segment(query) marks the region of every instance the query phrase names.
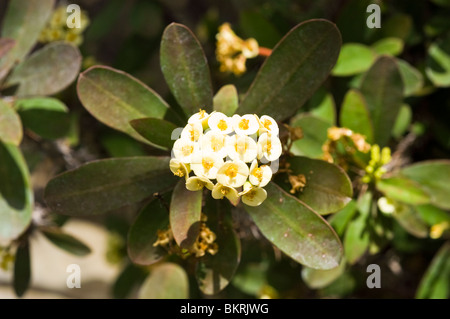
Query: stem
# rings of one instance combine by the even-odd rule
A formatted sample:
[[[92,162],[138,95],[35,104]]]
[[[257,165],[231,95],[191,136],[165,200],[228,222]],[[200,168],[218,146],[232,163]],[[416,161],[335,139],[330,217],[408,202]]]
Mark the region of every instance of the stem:
[[[259,55],[261,56],[265,56],[267,57],[271,55],[272,51],[271,49],[263,47],[259,47]]]

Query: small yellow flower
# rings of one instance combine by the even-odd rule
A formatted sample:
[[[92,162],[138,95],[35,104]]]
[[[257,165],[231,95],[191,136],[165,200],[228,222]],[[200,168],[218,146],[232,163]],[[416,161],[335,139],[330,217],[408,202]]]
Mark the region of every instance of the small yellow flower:
[[[217,153],[219,156],[223,158],[227,156],[227,142],[230,137],[229,136],[217,131],[209,130],[203,137],[201,143],[202,151],[213,152]]]
[[[65,38],[64,40],[68,43],[78,46],[83,42],[83,36],[80,34],[73,32],[70,31],[66,33]]]
[[[208,125],[211,130],[220,132],[224,134],[228,134],[233,132],[233,124],[231,118],[220,112],[213,112],[215,113],[211,114],[208,120]]]
[[[257,145],[255,141],[250,137],[245,135],[241,135],[235,134],[228,139],[227,144],[227,153],[229,157],[233,160],[239,160],[247,163],[252,162],[256,158],[257,154]]]
[[[435,239],[442,237],[443,233],[450,228],[450,224],[446,221],[439,223],[432,226],[430,230],[430,235],[429,233],[430,238]]]
[[[259,133],[260,135],[264,133],[264,132],[268,132],[274,136],[278,136],[279,132],[279,128],[276,121],[271,117],[267,115],[263,115],[258,119],[260,127],[259,128]]]
[[[197,191],[202,189],[205,187],[210,190],[212,190],[214,186],[214,185],[208,178],[201,176],[192,176],[187,179],[186,184],[186,188],[191,191]]]
[[[171,229],[170,228],[166,230],[158,230],[157,233],[157,240],[153,243],[153,247],[162,246],[167,246],[173,238],[173,234]]]
[[[59,6],[59,7],[55,9],[49,23],[52,28],[61,28],[66,26],[67,16],[66,7],[64,6]]]
[[[186,164],[188,164],[192,162],[192,158],[195,153],[199,152],[199,143],[193,142],[189,139],[185,139],[181,138],[176,141],[175,142],[173,148],[173,154],[175,158],[182,162]]]
[[[259,128],[259,124],[257,119],[254,115],[250,114],[245,114],[247,115],[240,116],[236,114],[232,118],[234,131],[239,135],[252,135],[258,132]]]
[[[183,139],[187,139],[193,142],[198,142],[202,136],[203,134],[203,128],[201,124],[202,123],[196,122],[198,123],[188,123],[184,128],[181,134],[181,138]]]
[[[252,162],[250,169],[249,180],[251,184],[255,186],[262,187],[266,186],[270,181],[272,177],[272,171],[270,167],[266,165],[261,165],[263,166],[258,167],[258,163],[256,159]]]
[[[269,161],[275,161],[281,156],[282,152],[282,147],[280,139],[276,136],[272,135],[268,133],[263,133],[259,138],[257,143],[258,149],[258,159],[265,157]]]
[[[235,206],[237,206],[239,202],[239,195],[236,189],[232,187],[224,185],[220,183],[217,183],[214,187],[212,191],[212,197],[215,199],[222,199],[225,197]]]
[[[193,114],[188,120],[189,125],[190,124],[201,123],[204,130],[205,129],[208,127],[208,120],[210,116],[205,110],[200,109],[198,113]],[[213,111],[212,115],[214,113]]]
[[[192,158],[191,167],[194,172],[196,176],[203,176],[209,179],[215,179],[217,175],[219,170],[224,164],[223,158],[222,158],[217,154],[213,152],[201,151],[194,154]]]
[[[249,169],[247,165],[243,161],[237,160],[238,161],[227,162],[218,170],[217,175],[217,180],[220,184],[228,186],[237,188],[242,186],[246,181],[248,177],[249,173]]]
[[[242,200],[243,203],[249,206],[259,206],[267,198],[267,194],[266,190],[260,187],[255,187],[248,182],[244,184],[244,191],[238,194],[241,196]]]
[[[188,164],[186,164],[175,158],[176,159],[171,159],[170,162],[169,167],[170,165],[170,169],[174,174],[175,175],[181,177],[185,177],[186,181],[188,179],[190,171],[190,165]]]

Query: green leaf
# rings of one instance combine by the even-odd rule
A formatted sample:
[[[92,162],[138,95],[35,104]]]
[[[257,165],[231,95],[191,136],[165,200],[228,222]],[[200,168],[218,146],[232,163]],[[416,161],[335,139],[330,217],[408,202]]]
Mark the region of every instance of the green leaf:
[[[0,38],[0,59],[8,53],[15,45],[15,40],[7,38]]]
[[[403,85],[400,73],[396,63],[394,59],[386,56],[381,56],[375,63],[367,73],[362,82],[361,87],[361,92],[365,98],[373,124],[374,132],[374,142],[382,147],[388,143],[391,133],[393,127],[402,103],[403,93]]]
[[[52,95],[64,89],[72,83],[76,78],[80,69],[82,57],[77,47],[61,42],[57,42],[47,45],[34,53],[22,63],[15,68],[7,81],[7,85],[20,84],[16,94],[19,97],[27,96],[46,95]]]
[[[196,273],[196,277],[200,290],[207,295],[213,295],[218,293],[224,289],[229,283],[233,277],[237,269],[240,262],[241,252],[241,247],[239,238],[233,229],[231,216],[230,205],[208,198],[205,213],[208,218],[206,224],[217,236],[216,242],[218,245],[218,252],[214,255],[207,254],[197,262]]]
[[[355,132],[359,133],[365,136],[368,143],[371,143],[373,140],[373,126],[369,111],[368,106],[364,97],[359,91],[354,89],[350,89],[345,96],[342,104],[340,116],[340,123],[341,127],[345,127],[350,129]]]
[[[345,43],[342,47],[340,54],[335,66],[332,71],[332,75],[337,76],[349,76],[358,74],[363,72],[369,69],[372,65],[376,58],[376,55],[372,49],[362,44],[356,43]]]
[[[80,74],[78,81],[78,95],[81,102],[86,109],[96,118],[101,122],[115,129],[126,133],[140,141],[148,143],[146,139],[136,132],[129,123],[132,120],[148,117],[159,118],[163,118],[168,110],[168,106],[162,98],[144,84],[127,73],[103,66],[95,66]]]
[[[426,161],[414,164],[405,168],[400,171],[400,174],[409,178],[419,183],[422,187],[431,197],[431,203],[443,209],[450,209],[450,161],[446,160],[436,160],[434,161]]]
[[[430,226],[432,226],[441,223],[446,222],[450,223],[450,213],[440,209],[432,205],[419,205],[414,207],[421,219]]]
[[[393,214],[393,216],[406,231],[412,235],[421,238],[426,238],[428,234],[428,227],[414,208],[410,206],[405,205],[397,206]]]
[[[101,144],[105,149],[109,157],[122,157],[143,156],[147,155],[144,149],[144,145],[128,135],[117,131],[110,130],[101,135],[100,140]]]
[[[0,221],[0,242],[7,242],[16,238],[27,229],[31,221],[33,198],[33,192],[30,185],[30,177],[26,163],[18,147],[13,145],[0,142]]]
[[[85,256],[91,253],[91,249],[85,244],[78,239],[66,233],[59,229],[53,228],[42,228],[40,229],[47,239],[60,248],[72,254],[79,256]]]
[[[403,41],[407,41],[413,30],[413,19],[410,15],[402,13],[398,13],[393,15],[384,22],[381,29],[381,33],[383,37],[390,37],[399,38],[403,40]]]
[[[267,199],[258,207],[244,206],[265,237],[282,251],[296,261],[306,266],[316,269],[331,269],[338,266],[342,255],[342,246],[338,237],[334,231],[322,217],[296,198],[285,192],[273,183],[269,183],[266,187],[268,194]]]
[[[341,43],[341,36],[335,25],[328,21],[318,19],[304,22],[293,28],[276,46],[263,65],[237,111],[239,114],[252,113],[262,115],[266,114],[271,116],[276,120],[280,121],[284,120],[296,112],[313,94],[316,89],[324,82],[337,59]]]
[[[293,127],[298,127],[302,128],[303,134],[303,138],[294,142],[291,151],[294,155],[306,156],[316,158],[320,158],[323,154],[322,146],[326,142],[328,129],[333,125],[325,121],[314,116],[301,114],[301,116],[293,118],[291,125]]]
[[[0,100],[0,141],[7,143],[13,144],[17,146],[21,143],[23,135],[22,124],[20,118],[14,109],[1,99]]]
[[[395,138],[399,139],[408,129],[411,123],[412,119],[412,112],[411,107],[407,104],[403,104],[401,107],[396,120],[394,126],[392,130],[392,134]]]
[[[113,288],[113,294],[114,298],[119,299],[124,299],[130,296],[135,287],[142,283],[146,279],[147,273],[145,270],[130,263],[125,267],[119,275],[114,283]]]
[[[130,228],[128,235],[128,254],[130,258],[134,263],[142,265],[149,265],[158,261],[167,254],[166,250],[160,246],[153,247],[153,244],[158,240],[157,231],[159,230],[164,231],[168,229],[169,225],[169,214],[166,208],[157,200],[154,200],[142,210]]]
[[[170,207],[170,224],[175,240],[180,247],[188,249],[194,244],[199,234],[200,228],[200,223],[202,207],[202,191],[189,191],[186,187],[184,178],[177,183],[173,192]]]
[[[450,32],[448,35],[438,40],[432,44],[428,49],[428,55],[426,59],[426,73],[428,77],[435,86],[442,87],[450,87]]]
[[[149,141],[154,145],[162,149],[169,150],[173,147],[174,140],[172,140],[172,134],[175,129],[177,129],[177,126],[171,122],[156,118],[144,118],[130,121],[131,126],[143,137]]]
[[[336,213],[331,216],[328,220],[330,224],[335,230],[340,237],[342,237],[345,231],[348,224],[353,218],[357,210],[356,202],[352,199],[343,209]]]
[[[257,39],[260,46],[263,46],[271,48],[275,46],[281,37],[280,33],[269,19],[257,11],[241,11],[240,16],[239,25],[246,37],[250,38],[251,37]]]
[[[345,207],[347,203],[351,200],[353,193],[351,181],[343,169],[335,165],[322,160],[311,159],[306,157],[293,157],[288,159],[289,167],[292,171],[294,175],[303,174],[306,178],[306,184],[304,188],[296,194],[297,198],[308,205],[315,211],[322,215],[335,212]]]
[[[342,275],[344,273],[346,266],[345,258],[344,257],[338,267],[332,269],[326,270],[320,270],[307,267],[302,267],[301,275],[303,280],[309,288],[314,289],[318,289],[323,288],[329,285]]]
[[[22,120],[24,127],[29,129],[41,137],[51,139],[55,139],[63,137],[68,134],[70,127],[70,117],[67,106],[62,102],[53,98],[31,98],[29,99],[18,99],[15,104],[17,110]]]
[[[404,85],[404,96],[406,97],[414,95],[417,92],[422,89],[424,82],[423,78],[422,73],[406,61],[400,59],[396,59],[399,69]]]
[[[1,37],[6,38],[10,38],[16,41],[15,45],[0,61],[0,79],[4,78],[8,71],[13,67],[15,63],[22,61],[36,42],[42,29],[45,25],[52,12],[55,0],[17,0],[10,1],[3,22]]]
[[[150,274],[142,285],[139,294],[139,299],[187,299],[189,296],[189,284],[188,277],[183,268],[176,264],[172,263],[164,263],[153,267]]]
[[[54,212],[71,216],[87,216],[100,214],[139,202],[151,196],[156,192],[161,192],[168,189],[175,184],[176,180],[169,169],[169,157],[130,157],[122,158],[101,160],[91,162],[71,171],[66,172],[55,177],[47,185],[45,191],[45,199],[48,205]]]
[[[228,116],[232,116],[235,112],[239,105],[238,97],[238,93],[235,86],[231,84],[222,87],[216,94],[213,99],[213,107],[215,111],[221,112]]]
[[[309,102],[310,109],[310,114],[327,122],[331,125],[336,125],[336,107],[334,99],[332,94],[323,89],[319,89],[312,97]]]
[[[30,249],[28,240],[24,241],[18,246],[15,257],[13,286],[15,292],[18,297],[22,297],[28,288],[30,283],[31,276],[30,253]]]
[[[404,47],[404,43],[402,39],[393,37],[388,37],[390,38],[385,38],[378,41],[372,45],[372,49],[378,54],[383,55],[387,55],[396,56],[402,53]]]
[[[392,199],[397,200],[409,204],[416,205],[425,204],[429,203],[430,199],[429,194],[422,189],[419,184],[410,179],[396,176],[388,178],[380,179],[376,184],[377,189],[382,192],[388,197]]]
[[[213,95],[209,69],[205,55],[199,42],[191,31],[185,26],[180,24],[172,23],[164,30],[161,42],[160,54],[161,68],[165,79],[172,93],[175,97],[177,101],[183,108],[184,112],[188,115],[198,112],[199,108],[204,109],[209,112],[212,110],[212,103]]]
[[[449,282],[450,274],[450,242],[446,242],[438,252],[437,252],[430,265],[423,277],[416,292],[416,298],[421,299],[429,298],[434,299],[448,299],[450,296],[450,286]]]

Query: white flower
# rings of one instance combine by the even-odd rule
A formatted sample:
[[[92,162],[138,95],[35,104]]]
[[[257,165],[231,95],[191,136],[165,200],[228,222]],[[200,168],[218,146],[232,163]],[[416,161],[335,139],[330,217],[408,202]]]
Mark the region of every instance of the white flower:
[[[228,161],[221,167],[217,173],[217,180],[220,184],[233,187],[239,187],[243,185],[247,179],[249,173],[249,169],[247,165],[242,161],[238,160],[232,162]]]
[[[391,214],[395,212],[396,208],[394,201],[391,200],[391,199],[384,197],[380,197],[377,202],[379,210],[385,214]]]
[[[185,139],[181,138],[176,141],[175,142],[173,148],[173,153],[176,159],[186,164],[188,164],[192,162],[192,155],[197,152],[199,151],[199,143],[195,142],[193,142],[189,139]]]
[[[186,188],[191,191],[197,191],[203,189],[203,187],[205,187],[210,190],[212,190],[214,186],[214,185],[208,178],[201,176],[191,176],[193,177],[189,177],[186,181]]]
[[[212,191],[212,197],[215,199],[223,199],[223,197],[225,197],[236,207],[239,202],[239,195],[236,189],[232,187],[226,186],[219,183],[217,183],[214,187]]]
[[[218,154],[219,156],[223,158],[227,156],[227,142],[230,137],[229,136],[217,131],[210,130],[207,133],[203,135],[201,143],[202,151],[214,152]]]
[[[241,196],[242,200],[243,203],[249,206],[258,206],[267,198],[267,194],[266,190],[260,187],[253,187],[248,181],[244,186],[244,191],[238,194]]]
[[[192,157],[191,167],[194,172],[196,176],[203,176],[209,179],[215,179],[218,171],[223,165],[224,163],[223,159],[217,154],[213,152],[206,152],[200,151],[195,153]]]
[[[224,134],[228,134],[232,132],[233,132],[233,126],[231,118],[220,112],[213,112],[215,113],[211,114],[208,120],[208,125],[210,129],[214,131],[218,131]]]
[[[272,171],[270,167],[266,165],[261,165],[263,166],[258,167],[258,163],[256,159],[252,162],[250,169],[249,179],[250,183],[254,185],[255,186],[263,187],[267,185],[270,181],[272,177]]]
[[[279,138],[271,134],[263,133],[259,138],[257,143],[258,149],[258,159],[260,159],[264,156],[268,161],[275,161],[281,156],[282,152],[282,147],[281,142]]]
[[[198,142],[203,134],[203,128],[201,123],[197,122],[198,123],[191,123],[186,125],[181,134],[181,138],[184,139],[188,139],[193,142]]]
[[[208,122],[210,115],[204,110],[200,109],[198,113],[193,114],[188,120],[188,123],[191,124],[199,123],[202,125],[203,129],[206,129],[208,126]],[[213,111],[212,115],[214,113]]]
[[[271,117],[267,115],[263,115],[259,120],[260,127],[259,130],[260,135],[264,133],[264,132],[268,132],[272,134],[274,136],[278,136],[279,132],[279,128],[276,121]]]
[[[259,129],[259,124],[257,119],[255,115],[249,114],[243,115],[242,117],[236,114],[232,116],[233,123],[233,127],[236,133],[236,134],[243,135],[251,135],[256,133]]]
[[[187,179],[188,179],[190,170],[190,165],[182,162],[177,159],[171,159],[169,165],[171,170],[176,176],[183,177],[183,176]]]
[[[229,157],[233,160],[240,160],[246,162],[252,162],[256,158],[257,154],[257,145],[255,141],[250,137],[245,135],[241,135],[235,134],[228,139],[227,144],[227,153]]]

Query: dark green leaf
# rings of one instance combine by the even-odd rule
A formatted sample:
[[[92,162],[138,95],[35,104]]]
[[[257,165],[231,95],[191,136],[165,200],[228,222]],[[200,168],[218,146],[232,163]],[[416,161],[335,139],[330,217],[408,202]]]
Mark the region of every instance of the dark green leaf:
[[[100,141],[103,146],[110,157],[123,157],[142,156],[146,155],[143,144],[126,134],[116,131],[111,130],[107,132],[100,137]]]
[[[238,107],[238,94],[235,86],[230,84],[222,87],[213,98],[213,106],[215,111],[221,112],[228,116],[232,116],[235,112]]]
[[[1,99],[0,100],[0,141],[13,144],[17,146],[21,143],[22,138],[23,134],[22,125],[20,118],[14,109]]]
[[[340,126],[348,128],[355,132],[359,133],[365,136],[368,143],[371,143],[373,140],[373,126],[369,111],[368,106],[364,97],[359,91],[354,89],[350,89],[345,96],[342,104],[340,116]]]
[[[25,161],[18,147],[0,142],[0,234],[0,242],[7,242],[18,237],[29,225],[31,221],[33,198],[33,193],[30,184],[30,179],[28,169]]]
[[[135,131],[129,123],[132,120],[148,117],[159,118],[163,118],[168,110],[168,105],[156,93],[141,82],[128,74],[108,67],[95,66],[80,74],[78,81],[78,95],[81,102],[88,111],[101,122],[113,128],[128,134],[140,141],[145,142],[148,141]]]
[[[279,40],[282,37],[271,21],[258,12],[244,11],[240,13],[240,26],[243,32],[247,37],[251,37],[257,39],[259,44],[263,46],[271,48],[276,45]]]
[[[139,294],[139,299],[187,299],[189,296],[189,283],[187,275],[183,268],[176,264],[170,263],[163,263],[153,267],[150,274],[142,285]]]
[[[314,269],[307,267],[303,267],[301,272],[302,278],[309,288],[314,289],[318,289],[323,288],[329,285],[342,275],[345,270],[346,266],[345,258],[343,258],[339,266],[335,268],[327,270],[322,270]]]
[[[14,65],[15,63],[19,62],[28,54],[37,40],[41,30],[45,25],[52,12],[55,0],[17,0],[10,1],[3,22],[1,37],[10,38],[16,41],[14,48],[9,51],[0,61],[0,79],[2,79]]]
[[[337,76],[349,76],[364,72],[369,69],[375,60],[376,59],[376,55],[372,49],[362,44],[356,43],[345,43],[342,47],[340,54],[335,66],[332,71],[332,75]]]
[[[396,56],[402,53],[404,45],[404,43],[402,39],[393,37],[388,37],[390,38],[385,38],[378,41],[372,45],[373,50],[378,54],[383,55],[387,55]]]
[[[343,209],[336,213],[331,216],[328,220],[330,224],[335,230],[340,237],[342,237],[348,224],[353,218],[355,214],[357,211],[356,202],[352,199]]]
[[[159,147],[163,149],[169,150],[173,147],[174,140],[172,140],[172,133],[177,127],[176,125],[170,122],[161,119],[155,118],[144,118],[130,121],[131,126],[142,136],[149,141],[154,145]]]
[[[130,258],[134,263],[142,265],[149,265],[155,263],[167,254],[166,250],[160,246],[152,246],[158,240],[157,232],[158,230],[165,231],[169,228],[169,214],[166,209],[158,200],[154,200],[144,208],[139,214],[129,231],[128,238],[128,254]]]
[[[145,270],[130,263],[123,270],[119,275],[114,283],[113,288],[113,294],[114,298],[119,299],[124,299],[130,296],[136,286],[137,286],[145,280],[147,273]]]
[[[403,85],[400,73],[396,63],[394,59],[386,56],[381,56],[375,63],[367,73],[362,82],[361,87],[361,92],[366,100],[374,130],[374,143],[384,146],[388,143],[391,133],[393,127],[402,103],[403,91]]]
[[[60,248],[72,254],[79,256],[85,256],[91,253],[91,249],[86,245],[78,239],[66,233],[59,229],[53,228],[42,228],[41,230],[47,239]]]
[[[245,206],[245,207],[265,237],[281,250],[296,261],[306,266],[316,269],[332,269],[339,265],[342,255],[342,246],[338,237],[334,231],[324,219],[310,208],[296,198],[288,194],[273,183],[269,183],[266,187],[268,194],[267,199],[258,207]]]
[[[167,83],[170,89],[177,101],[183,108],[184,112],[188,115],[198,112],[199,108],[204,109],[208,112],[212,110],[212,103],[213,95],[209,69],[205,55],[199,42],[191,31],[185,26],[180,24],[172,23],[165,30],[162,39],[160,53],[161,68]]]
[[[428,77],[435,86],[442,87],[450,87],[450,33],[446,36],[438,40],[432,44],[428,49],[428,55],[426,61],[426,73]]]
[[[296,112],[312,95],[328,76],[337,59],[341,43],[341,36],[336,26],[328,21],[319,19],[304,22],[295,27],[279,42],[263,65],[248,92],[237,111],[241,114],[252,113],[262,115],[266,114],[271,116],[276,120],[282,121]]]
[[[191,191],[186,188],[184,179],[180,179],[173,192],[170,207],[170,224],[175,240],[181,248],[189,249],[195,242],[199,234],[200,228],[200,223],[202,207],[202,191]]]
[[[323,120],[313,116],[309,115],[303,115],[302,115],[293,119],[291,123],[291,127],[298,127],[302,128],[303,134],[303,138],[294,142],[291,151],[294,155],[301,155],[316,158],[320,158],[323,154],[322,146],[326,142],[328,129],[333,125]]]
[[[30,253],[30,249],[28,240],[25,242],[23,242],[18,246],[15,257],[14,270],[14,275],[13,284],[15,293],[18,297],[22,297],[28,288],[30,283],[31,276]]]
[[[303,174],[306,178],[306,184],[304,188],[296,194],[299,199],[321,215],[332,213],[342,209],[351,200],[353,193],[351,181],[343,169],[335,165],[322,160],[311,159],[306,157],[293,157],[288,159],[289,167],[292,171],[294,175]]]
[[[31,130],[41,137],[51,139],[55,139],[63,137],[67,135],[70,127],[70,117],[67,106],[62,102],[53,98],[32,98],[28,99],[18,99],[15,105],[22,120],[24,127]]]
[[[428,228],[424,221],[420,217],[420,216],[413,207],[405,205],[398,205],[394,211],[393,216],[406,231],[416,237],[421,238],[426,238],[428,234]]]
[[[79,216],[97,215],[135,203],[152,196],[155,192],[161,192],[171,187],[176,181],[169,169],[169,158],[161,157],[132,157],[128,158],[109,159],[96,161],[84,165],[74,170],[66,172],[53,178],[47,185],[45,192],[45,198],[48,205],[54,212],[66,215]]]
[[[450,7],[450,1],[448,0],[430,0],[434,3],[440,6],[446,7]]]
[[[399,112],[392,131],[392,135],[396,138],[400,138],[408,129],[411,123],[412,117],[412,111],[410,106],[406,104],[403,104]]]
[[[16,94],[20,96],[52,95],[62,90],[72,83],[76,78],[81,66],[81,55],[77,47],[61,42],[56,42],[48,45],[37,51],[21,64],[15,68],[11,75],[8,79],[7,84],[9,85],[20,84]]]
[[[310,109],[310,114],[329,123],[331,125],[336,125],[336,107],[334,99],[332,94],[323,89],[319,89],[311,98],[309,102]]]
[[[425,222],[430,226],[432,226],[440,223],[447,222],[450,224],[450,213],[442,210],[432,205],[419,205],[414,207],[421,219]]]
[[[404,95],[405,97],[413,95],[423,87],[424,81],[423,77],[421,72],[407,62],[397,58],[397,62],[399,69],[404,85]]]
[[[430,197],[428,193],[421,189],[420,185],[412,180],[406,178],[398,177],[391,177],[378,180],[376,185],[377,189],[382,192],[388,197],[408,204],[417,205],[429,203]]]

